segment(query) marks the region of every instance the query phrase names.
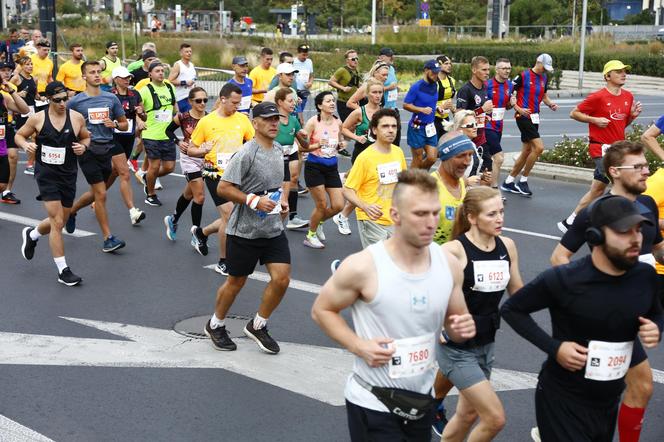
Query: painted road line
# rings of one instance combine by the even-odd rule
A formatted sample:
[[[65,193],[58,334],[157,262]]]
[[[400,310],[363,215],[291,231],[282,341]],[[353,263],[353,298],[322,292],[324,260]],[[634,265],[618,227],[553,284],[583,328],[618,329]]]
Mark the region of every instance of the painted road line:
[[[0,414],[0,440],[4,442],[54,442],[53,440]]]
[[[504,227],[503,228],[502,230],[510,232],[515,233],[543,238],[559,241],[562,237],[551,235],[534,232],[523,230]]]
[[[319,293],[322,287],[322,286],[315,284],[295,279],[291,279],[289,287],[299,290],[315,294]],[[247,277],[251,279],[264,282],[270,282],[270,276],[268,273],[256,271]],[[216,265],[216,264],[205,265],[204,268],[214,270]]]
[[[39,220],[14,214],[10,214],[5,212],[0,212],[0,220],[3,220],[29,226],[36,227],[43,220]],[[63,228],[63,233],[66,235],[76,237],[85,237],[97,235],[95,233],[83,230],[77,229],[71,234],[67,233]]]

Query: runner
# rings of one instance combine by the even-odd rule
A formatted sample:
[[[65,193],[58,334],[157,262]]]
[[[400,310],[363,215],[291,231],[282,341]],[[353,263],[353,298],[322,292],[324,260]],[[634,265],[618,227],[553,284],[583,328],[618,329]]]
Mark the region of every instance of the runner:
[[[106,49],[105,54],[99,61],[102,68],[102,79],[101,90],[109,92],[113,87],[113,78],[112,73],[115,68],[122,66],[122,61],[118,56],[118,43],[111,41],[106,43]]]
[[[86,82],[83,78],[82,73],[82,65],[84,61],[83,46],[78,43],[74,43],[69,46],[71,53],[71,58],[61,65],[60,66],[55,80],[62,82],[68,90],[71,97],[86,90]]]
[[[564,234],[574,221],[577,213],[595,199],[604,193],[609,182],[605,172],[602,168],[603,151],[616,141],[625,140],[625,128],[641,114],[641,102],[635,102],[632,94],[623,88],[627,77],[627,73],[632,67],[617,60],[611,60],[604,65],[603,74],[606,83],[606,87],[591,94],[572,110],[570,117],[575,120],[584,123],[588,123],[589,129],[589,153],[595,164],[595,170],[589,191],[583,196],[570,216],[558,223],[558,227]],[[664,152],[656,142],[656,146],[652,148],[652,144],[646,144],[660,159],[664,159]]]
[[[540,103],[544,102],[551,110],[556,111],[559,107],[547,97],[548,81],[546,72],[553,72],[552,59],[549,54],[540,54],[537,59],[535,66],[520,73],[513,81],[516,94],[516,101],[514,105],[516,122],[521,134],[522,148],[520,154],[517,158],[510,173],[501,186],[501,190],[530,197],[532,197],[532,192],[529,188],[527,181],[530,172],[532,168],[544,149],[544,144],[538,131],[540,122]],[[518,174],[522,174],[519,182],[515,181]]]
[[[2,202],[12,204],[18,204],[20,202],[11,191],[12,173],[11,159],[8,149],[11,144],[15,147],[13,131],[8,131],[11,124],[10,116],[10,112],[23,113],[27,113],[28,107],[25,102],[17,92],[15,86],[8,82],[8,76],[4,71],[9,70],[8,65],[4,62],[0,62],[0,72],[2,75],[0,79],[0,119],[0,193],[2,196]]]
[[[82,64],[81,69],[86,86],[85,91],[75,96],[69,101],[68,108],[76,111],[83,115],[86,121],[86,125],[91,135],[91,142],[88,149],[78,158],[79,165],[90,187],[90,191],[81,196],[72,207],[72,212],[66,222],[65,228],[68,233],[74,233],[76,224],[76,211],[94,201],[94,211],[104,239],[102,251],[106,253],[113,252],[125,246],[125,242],[112,235],[109,225],[108,214],[106,208],[107,182],[112,173],[113,165],[112,157],[116,148],[114,140],[114,128],[124,131],[128,130],[128,122],[121,104],[117,97],[110,93],[101,91],[101,67],[98,61],[87,61]]]
[[[338,90],[336,106],[341,121],[345,121],[352,109],[347,106],[347,102],[350,98],[360,86],[361,81],[358,69],[359,59],[357,51],[352,49],[347,51],[344,56],[346,64],[335,71],[329,81],[329,85]]]
[[[36,97],[35,108],[36,113],[48,107],[48,103],[42,95],[45,91],[46,85],[53,81],[53,63],[49,56],[50,48],[50,42],[46,39],[40,39],[36,45],[36,54],[31,55],[31,59],[33,64],[33,75],[37,83],[37,93],[40,94]],[[24,173],[28,175],[34,175],[34,158],[33,154],[27,153],[28,156]]]
[[[253,93],[252,104],[255,105],[263,101],[264,95],[269,89],[269,85],[276,73],[276,69],[271,66],[274,58],[272,49],[265,47],[261,49],[260,58],[260,64],[252,69],[249,75],[253,85]]]
[[[432,243],[440,210],[435,180],[424,171],[410,169],[399,174],[390,211],[395,227],[393,236],[347,258],[323,287],[312,308],[312,317],[326,334],[357,356],[345,389],[346,408],[351,441],[386,440],[431,442],[431,424],[433,413],[431,392],[434,376],[434,349],[443,324],[454,341],[462,342],[476,335],[474,323],[466,308],[461,289],[462,269],[457,259]],[[356,331],[350,328],[340,312],[350,307]],[[407,357],[409,353],[418,355],[416,363]]]
[[[205,334],[211,338],[214,348],[218,350],[236,350],[236,345],[228,335],[224,321],[229,310],[258,262],[265,265],[270,277],[257,313],[244,328],[244,334],[253,340],[266,353],[275,354],[280,351],[279,344],[268,334],[267,321],[283,298],[290,282],[290,253],[287,238],[283,230],[283,221],[288,213],[287,197],[279,188],[284,180],[283,171],[283,152],[275,142],[278,131],[280,113],[274,103],[264,102],[254,107],[252,124],[256,134],[254,139],[244,144],[229,163],[219,184],[219,197],[235,204],[226,231],[228,238],[228,276],[224,284],[218,289],[215,312],[205,326]],[[241,93],[235,92],[238,101]]]
[[[0,42],[0,59],[9,64],[12,70],[15,68],[15,60],[14,56],[19,53],[21,48],[24,46],[25,42],[24,40],[20,39],[20,35],[19,31],[15,28],[9,28],[9,35],[7,40]]]
[[[457,210],[453,233],[453,240],[444,244],[443,248],[457,258],[464,270],[463,292],[469,311],[473,316],[477,332],[474,338],[462,344],[450,341],[437,346],[437,359],[440,370],[460,392],[456,413],[445,427],[442,440],[465,440],[479,415],[480,421],[469,436],[469,440],[492,440],[504,426],[505,414],[500,400],[489,383],[493,362],[495,336],[499,325],[499,304],[505,289],[512,295],[523,286],[519,270],[517,250],[513,240],[500,235],[503,227],[504,213],[502,198],[497,190],[484,187],[469,189],[462,204]]]
[[[388,64],[378,60],[374,64],[367,75],[367,78],[364,83],[360,85],[353,95],[349,98],[346,104],[349,109],[354,110],[361,108],[359,103],[366,104],[368,100],[367,89],[367,82],[372,79],[378,80],[383,86],[387,79],[390,68]],[[381,104],[383,101],[383,97],[381,97]],[[347,118],[342,121],[346,121],[348,117]]]
[[[155,43],[151,42],[144,42],[141,48],[141,57],[138,59],[128,64],[127,69],[131,72],[139,68],[144,64],[144,60],[142,59],[142,55],[145,51],[149,50],[154,52],[156,58],[156,53],[157,51]]]
[[[297,107],[298,118],[302,126],[304,123],[304,119],[303,114],[306,107],[307,100],[311,93],[311,89],[314,79],[314,72],[313,63],[309,56],[310,47],[306,44],[300,44],[297,49],[297,56],[293,61],[293,66],[297,69],[296,84],[297,94],[299,99],[299,103]]]
[[[488,153],[491,157],[492,163],[491,187],[498,188],[500,169],[504,160],[504,155],[502,150],[501,141],[504,124],[505,111],[512,108],[511,98],[512,96],[514,85],[509,79],[511,71],[511,62],[506,58],[500,58],[496,60],[496,73],[494,77],[488,81],[487,88],[487,98],[492,101],[493,107],[490,119],[486,122],[485,129],[486,142],[485,147],[488,148]]]
[[[440,67],[437,80],[438,90],[438,100],[436,104],[436,112],[434,120],[437,135],[439,139],[447,132],[443,125],[443,121],[449,121],[450,114],[456,110],[455,105],[455,100],[457,89],[456,80],[451,76],[452,68],[452,61],[450,57],[446,55],[439,55],[436,59]]]
[[[202,218],[202,209],[205,198],[205,190],[202,176],[203,156],[207,153],[205,149],[195,148],[191,142],[191,136],[200,120],[207,114],[206,109],[208,98],[206,91],[200,87],[194,87],[189,92],[190,110],[186,112],[181,112],[176,115],[167,130],[168,137],[179,146],[180,154],[180,166],[187,182],[182,193],[177,201],[175,211],[163,219],[166,227],[166,234],[169,240],[175,241],[179,220],[193,199],[191,211],[192,226],[200,227]],[[182,129],[183,140],[179,141],[174,132],[178,127]]]
[[[648,177],[646,184],[646,189],[642,194],[652,197],[657,204],[659,213],[664,213],[664,168],[660,168],[655,173]],[[658,276],[658,281],[659,299],[664,307],[664,266],[657,261],[655,266]],[[659,218],[658,225],[660,232],[664,234],[664,218]]]
[[[293,64],[289,63],[282,63],[278,65],[276,72],[278,79],[277,86],[264,94],[264,101],[266,101],[274,103],[276,91],[281,88],[287,88],[291,89],[294,96],[294,99],[298,104],[300,100],[297,94],[297,91],[294,86],[295,75],[298,73]]]
[[[315,203],[309,222],[309,230],[303,244],[309,248],[321,249],[326,246],[322,242],[326,240],[323,228],[324,221],[339,213],[343,207],[344,202],[341,179],[339,175],[337,153],[346,144],[343,140],[341,122],[334,114],[336,107],[334,96],[331,92],[327,91],[318,94],[315,98],[315,104],[318,114],[310,118],[307,122],[304,129],[309,137],[309,145],[306,150],[302,145],[300,150],[308,152],[304,168],[305,182]],[[330,205],[328,208],[326,193],[330,200]]]
[[[475,145],[471,163],[466,170],[464,174],[464,181],[467,186],[489,185],[491,178],[491,172],[483,166],[484,158],[484,146],[477,146],[478,132],[478,128],[477,117],[474,111],[466,110],[458,110],[454,115],[453,120],[444,124],[447,129],[456,132],[460,132],[473,141],[474,147]]]
[[[638,211],[651,222],[642,225],[641,230],[643,237],[639,259],[654,266],[655,262],[664,263],[664,241],[658,228],[659,214],[656,202],[650,197],[642,194],[646,189],[646,180],[649,173],[643,145],[627,141],[614,142],[606,151],[603,160],[603,166],[612,184],[611,194],[623,196],[633,202]],[[652,394],[653,387],[652,372],[646,355],[640,345],[636,342],[629,370],[625,379],[627,387],[619,415],[621,440],[637,440],[645,410]],[[554,250],[550,260],[554,266],[567,264],[575,252],[579,250],[586,241],[585,233],[591,222],[590,207],[580,210],[575,220]],[[622,438],[622,433],[632,433],[632,439]]]
[[[90,144],[90,134],[86,128],[85,119],[79,113],[67,109],[66,104],[68,97],[67,89],[61,82],[51,82],[43,93],[50,99],[48,110],[32,115],[16,134],[16,142],[22,150],[36,152],[37,161],[35,177],[41,199],[49,216],[36,227],[25,227],[22,232],[22,241],[21,251],[24,258],[30,261],[33,257],[36,245],[42,235],[49,234],[49,243],[54,261],[58,269],[58,281],[68,286],[75,286],[83,280],[71,271],[66,262],[62,234],[62,230],[75,196],[77,172],[76,156],[82,155]],[[35,142],[26,141],[35,135]]]
[[[423,78],[414,83],[410,88],[404,99],[403,108],[413,114],[408,124],[407,141],[412,153],[411,168],[419,168],[427,170],[436,162],[436,147],[438,143],[434,123],[434,114],[438,93],[436,80],[441,67],[435,60],[429,60],[424,65],[424,71]]]
[[[548,357],[541,370],[535,396],[536,418],[542,441],[612,441],[622,392],[629,377],[628,368],[634,357],[632,351],[639,347],[654,348],[658,343],[663,325],[662,308],[657,299],[657,285],[656,274],[651,266],[638,261],[643,236],[640,230],[652,227],[650,217],[642,216],[630,200],[614,194],[597,200],[588,207],[590,223],[586,233],[589,244],[594,246],[590,255],[570,263],[545,271],[502,305],[501,314],[514,330],[546,353]],[[529,315],[544,309],[550,311],[553,333],[551,337]],[[620,441],[638,441],[638,432],[624,432],[622,426],[625,422],[622,415],[619,420]],[[628,409],[630,424],[639,425],[643,410]],[[617,171],[612,167],[606,171],[614,176]],[[626,410],[623,402],[621,413]]]
[[[169,74],[168,79],[175,87],[175,93],[178,104],[178,108],[180,112],[186,112],[190,110],[189,93],[194,86],[197,79],[197,74],[195,66],[191,60],[193,52],[191,45],[187,43],[182,43],[179,50],[181,58],[173,64]]]
[[[397,114],[399,114],[398,103],[398,96],[399,92],[396,71],[393,64],[394,60],[394,52],[391,48],[385,47],[380,49],[378,59],[389,66],[388,76],[384,83],[384,88],[383,107],[396,110]],[[400,147],[401,135],[401,125],[399,125],[397,134],[393,144]]]
[[[156,51],[150,49],[144,50],[141,57],[143,61],[142,64],[132,69],[128,69],[132,76],[132,85],[136,86],[135,85],[144,79],[149,79],[149,67],[157,58]]]
[[[191,136],[191,143],[198,153],[204,153],[202,177],[218,212],[219,216],[214,222],[202,228],[198,226],[192,226],[191,231],[192,235],[191,244],[201,255],[206,256],[208,252],[207,240],[208,236],[218,232],[219,238],[219,260],[214,270],[223,275],[227,275],[227,263],[226,227],[233,207],[232,201],[224,198],[218,193],[219,181],[229,163],[231,157],[240,150],[244,142],[251,140],[255,136],[254,128],[247,116],[236,111],[241,102],[242,91],[236,84],[228,83],[221,88],[219,99],[219,105],[214,112],[202,118],[196,126]]]
[[[235,84],[242,90],[242,99],[238,111],[248,115],[250,114],[252,97],[253,84],[251,79],[247,77],[248,71],[248,60],[243,56],[235,56],[232,61],[232,68],[234,72],[234,76],[229,81],[230,83]]]

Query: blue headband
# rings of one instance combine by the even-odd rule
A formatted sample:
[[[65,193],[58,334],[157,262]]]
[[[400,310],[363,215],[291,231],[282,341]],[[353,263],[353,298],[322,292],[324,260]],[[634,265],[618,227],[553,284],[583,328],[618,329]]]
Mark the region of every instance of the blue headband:
[[[438,147],[438,157],[441,161],[445,161],[465,151],[474,151],[475,147],[472,141],[464,134],[460,134],[441,142]]]

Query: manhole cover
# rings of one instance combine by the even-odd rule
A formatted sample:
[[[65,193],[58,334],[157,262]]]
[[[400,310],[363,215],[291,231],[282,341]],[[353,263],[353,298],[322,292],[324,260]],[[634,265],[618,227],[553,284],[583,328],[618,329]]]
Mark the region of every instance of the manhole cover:
[[[185,319],[175,324],[173,330],[179,334],[192,338],[201,339],[207,339],[207,337],[204,333],[204,328],[211,315],[204,315]],[[231,338],[236,338],[245,337],[243,330],[247,323],[252,317],[240,315],[227,315],[225,320],[226,328]]]

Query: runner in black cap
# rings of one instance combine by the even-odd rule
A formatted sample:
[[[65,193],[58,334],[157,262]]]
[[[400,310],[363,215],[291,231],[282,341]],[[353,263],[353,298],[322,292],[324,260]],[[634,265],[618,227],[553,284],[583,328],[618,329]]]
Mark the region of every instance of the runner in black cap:
[[[250,113],[252,96],[253,82],[247,75],[249,71],[248,66],[248,60],[243,56],[235,56],[232,61],[232,67],[234,72],[234,76],[228,82],[238,86],[242,91],[242,97],[239,108],[237,110],[247,115]]]

